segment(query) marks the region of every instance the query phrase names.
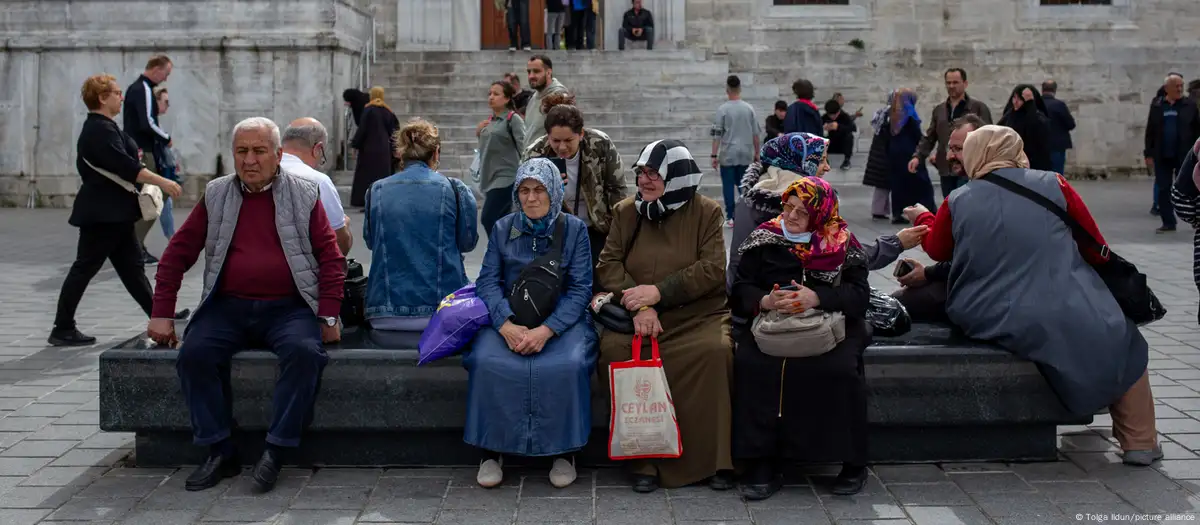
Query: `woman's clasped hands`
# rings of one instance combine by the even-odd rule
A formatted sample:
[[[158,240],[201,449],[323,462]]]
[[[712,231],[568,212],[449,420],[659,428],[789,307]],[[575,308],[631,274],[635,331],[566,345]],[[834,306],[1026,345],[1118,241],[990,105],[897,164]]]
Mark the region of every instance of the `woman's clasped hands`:
[[[533,329],[517,325],[511,321],[507,321],[499,330],[499,332],[513,352],[523,355],[530,355],[540,352],[550,338],[554,336],[553,331],[543,325]]]
[[[778,283],[774,285],[772,291],[761,299],[760,305],[763,310],[776,310],[786,314],[800,313],[820,305],[819,299],[813,290],[797,283],[793,280],[790,284],[796,289],[781,289]]]

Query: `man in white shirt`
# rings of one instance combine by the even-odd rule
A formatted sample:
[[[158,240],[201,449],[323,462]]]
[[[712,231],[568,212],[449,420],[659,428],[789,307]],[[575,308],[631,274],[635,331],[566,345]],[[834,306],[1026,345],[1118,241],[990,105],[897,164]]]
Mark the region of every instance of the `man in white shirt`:
[[[319,187],[321,204],[336,235],[337,243],[343,254],[349,253],[353,243],[353,238],[349,228],[350,222],[344,211],[338,191],[331,178],[316,169],[326,164],[326,156],[325,152],[328,135],[324,126],[314,118],[304,117],[291,122],[284,132],[282,137],[283,151],[280,168],[292,174],[313,180]]]

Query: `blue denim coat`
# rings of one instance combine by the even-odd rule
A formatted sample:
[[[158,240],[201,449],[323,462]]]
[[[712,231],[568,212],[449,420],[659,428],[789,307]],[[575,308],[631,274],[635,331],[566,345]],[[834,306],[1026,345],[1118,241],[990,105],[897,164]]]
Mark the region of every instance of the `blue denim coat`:
[[[463,360],[469,379],[464,441],[475,447],[499,453],[533,456],[550,456],[578,450],[586,444],[591,431],[591,397],[590,384],[595,368],[598,338],[586,309],[592,293],[592,269],[589,237],[582,219],[563,213],[566,220],[562,267],[566,270],[564,291],[554,311],[544,324],[555,333],[539,353],[523,356],[511,351],[498,330],[513,313],[505,294],[524,266],[549,249],[547,238],[538,239],[536,253],[533,234],[524,233],[514,234],[514,223],[519,227],[521,214],[517,212],[501,218],[494,227],[475,291],[488,307],[493,325],[480,330]]]
[[[459,180],[445,177],[422,162],[408,161],[405,170],[375,182],[367,192],[363,239],[372,253],[366,298],[366,318],[432,316],[443,297],[468,284],[463,261],[464,255],[474,249],[478,241],[476,200],[472,191]]]

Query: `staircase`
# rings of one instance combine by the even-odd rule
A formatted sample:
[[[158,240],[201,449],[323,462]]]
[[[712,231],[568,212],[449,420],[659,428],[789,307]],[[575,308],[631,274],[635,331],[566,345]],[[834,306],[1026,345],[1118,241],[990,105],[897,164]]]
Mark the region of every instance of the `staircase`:
[[[628,50],[623,52],[585,51],[550,51],[555,77],[576,95],[577,103],[585,115],[585,126],[602,130],[614,141],[625,165],[630,165],[646,144],[656,139],[673,138],[684,141],[706,175],[700,192],[720,200],[721,188],[719,176],[710,164],[711,140],[709,133],[712,117],[718,105],[725,101],[724,84],[729,71],[729,61],[720,57],[708,58],[702,50]],[[481,51],[477,52],[382,52],[372,67],[373,82],[386,88],[388,102],[402,122],[418,115],[438,125],[442,139],[440,173],[465,179],[477,142],[475,126],[491,113],[486,103],[489,86],[508,72],[517,72],[523,79],[529,52]],[[781,93],[780,85],[754,86],[753,74],[739,74],[743,83],[743,98],[754,106],[762,119],[767,116]],[[347,203],[353,165],[334,177]],[[855,164],[859,169],[865,160],[865,146]],[[836,167],[830,178],[837,178],[839,158],[830,161]],[[862,177],[845,171],[846,178],[855,182]],[[632,192],[633,176],[626,176]]]

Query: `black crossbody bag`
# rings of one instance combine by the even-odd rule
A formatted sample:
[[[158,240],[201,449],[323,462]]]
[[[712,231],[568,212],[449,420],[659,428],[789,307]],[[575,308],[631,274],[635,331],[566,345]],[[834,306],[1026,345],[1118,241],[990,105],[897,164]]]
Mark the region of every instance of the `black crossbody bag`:
[[[522,269],[512,287],[509,296],[510,307],[513,312],[512,320],[515,324],[529,328],[541,326],[554,310],[562,294],[564,271],[562,267],[563,248],[566,218],[561,215],[557,219],[550,250],[545,254],[536,258]]]
[[[1107,261],[1092,266],[1104,282],[1117,302],[1124,314],[1140,326],[1162,319],[1167,311],[1150,288],[1145,274],[1139,272],[1136,266],[1110,250],[1108,246],[1100,243],[1080,224],[1061,207],[1049,199],[1017,183],[989,172],[980,179],[989,182],[1027,199],[1043,207],[1060,218],[1072,230],[1077,241],[1107,257]]]

